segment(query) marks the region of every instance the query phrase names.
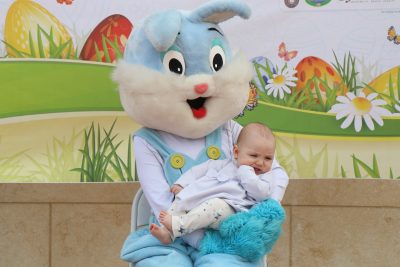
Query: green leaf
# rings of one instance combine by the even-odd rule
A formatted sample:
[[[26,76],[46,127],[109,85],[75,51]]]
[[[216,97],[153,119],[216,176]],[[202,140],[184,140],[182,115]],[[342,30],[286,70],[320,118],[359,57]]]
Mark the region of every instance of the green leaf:
[[[71,47],[72,40],[70,38],[68,41],[62,44],[57,48],[55,48],[55,49],[51,55],[52,58],[62,58],[62,54],[65,50],[67,47]],[[69,55],[68,53],[67,55]]]
[[[43,31],[44,32],[40,26],[38,24],[37,27],[37,39],[38,45],[39,57],[41,58],[45,58],[45,54],[42,38],[41,32]]]
[[[352,155],[353,161],[353,165],[354,173],[356,178],[361,178],[361,175],[360,170],[355,156],[354,154]]]
[[[103,34],[102,37],[102,44],[105,57],[107,63],[111,63],[111,60],[108,48],[106,44],[106,39],[107,39]]]
[[[20,51],[10,44],[4,41],[2,41],[6,46],[12,50],[13,50],[13,51],[17,56],[17,57],[21,58],[30,57],[30,54]]]
[[[375,153],[373,153],[373,174],[376,175],[372,178],[379,178],[381,177],[379,171],[379,169]]]
[[[29,30],[29,35],[28,37],[29,41],[29,45],[31,53],[31,57],[34,58],[36,57],[35,47],[34,45],[32,36],[30,31]]]
[[[99,50],[96,41],[94,44],[95,48],[96,56],[98,62],[102,62],[102,56]]]

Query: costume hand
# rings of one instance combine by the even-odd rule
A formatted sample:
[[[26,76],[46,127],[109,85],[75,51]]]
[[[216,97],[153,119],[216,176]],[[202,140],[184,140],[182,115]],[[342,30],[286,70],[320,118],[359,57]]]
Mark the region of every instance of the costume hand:
[[[179,193],[179,192],[184,188],[179,185],[175,184],[171,187],[170,191],[175,195]]]

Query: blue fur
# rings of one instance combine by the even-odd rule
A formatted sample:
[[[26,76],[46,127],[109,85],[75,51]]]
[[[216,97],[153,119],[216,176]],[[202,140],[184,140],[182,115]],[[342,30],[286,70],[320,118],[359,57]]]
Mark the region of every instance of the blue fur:
[[[208,2],[192,11],[187,11],[169,10],[153,14],[136,25],[127,42],[124,55],[124,59],[127,63],[134,64],[143,65],[151,69],[161,72],[166,72],[162,62],[162,54],[173,46],[177,50],[182,53],[186,66],[185,76],[202,73],[211,75],[214,71],[210,68],[209,55],[213,42],[217,39],[221,45],[225,53],[226,62],[230,62],[232,55],[231,49],[225,36],[209,29],[214,28],[223,33],[218,24],[236,15],[246,18],[250,17],[250,8],[244,3],[238,0],[219,0]]]
[[[154,14],[145,19],[144,24],[144,30],[146,37],[150,40],[151,44],[155,47],[157,51],[166,51],[174,42],[180,30],[181,24],[181,15],[179,11],[174,10],[166,11]]]
[[[199,7],[190,13],[188,17],[190,21],[197,22],[209,22],[218,23],[226,20],[233,16],[221,17],[217,18],[213,16],[216,13],[222,13],[227,12],[239,15],[241,17],[246,19],[250,17],[251,11],[249,7],[244,3],[240,1],[236,0],[217,0],[215,1],[211,1]]]
[[[281,226],[285,219],[285,212],[278,201],[270,199],[256,205],[247,212],[240,212],[231,216],[221,223],[219,231],[210,229],[206,232],[205,236],[201,242],[199,250],[202,254],[223,253],[238,255],[249,261],[257,261],[266,254],[269,253],[281,234]]]

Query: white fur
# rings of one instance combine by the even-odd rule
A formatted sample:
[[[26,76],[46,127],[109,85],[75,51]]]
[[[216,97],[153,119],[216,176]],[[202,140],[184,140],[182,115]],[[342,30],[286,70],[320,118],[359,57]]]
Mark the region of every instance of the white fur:
[[[252,70],[250,64],[243,54],[238,53],[229,64],[225,65],[220,71],[213,74],[201,74],[184,77],[171,73],[161,73],[140,65],[128,64],[123,61],[119,62],[113,74],[113,79],[119,82],[119,89],[121,102],[125,110],[135,121],[144,126],[168,132],[187,138],[198,138],[206,136],[221,125],[241,112],[247,103],[249,88],[249,82],[252,76]],[[190,107],[187,103],[186,99],[194,99],[200,96],[195,93],[194,85],[208,83],[208,90],[202,97],[210,97],[205,104],[207,112],[206,116],[200,119],[194,117]]]

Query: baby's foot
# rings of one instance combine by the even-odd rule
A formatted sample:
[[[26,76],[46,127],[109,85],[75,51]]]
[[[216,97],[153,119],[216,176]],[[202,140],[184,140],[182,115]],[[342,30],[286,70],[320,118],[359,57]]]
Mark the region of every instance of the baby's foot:
[[[160,227],[157,225],[153,223],[150,227],[149,229],[152,235],[157,238],[160,242],[164,244],[168,244],[172,243],[172,240],[170,235],[168,231],[165,227]]]
[[[161,211],[159,216],[159,220],[161,224],[163,224],[171,233],[172,231],[172,216],[168,213],[164,211]]]

